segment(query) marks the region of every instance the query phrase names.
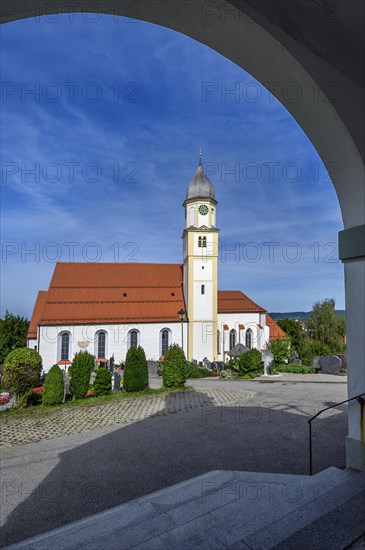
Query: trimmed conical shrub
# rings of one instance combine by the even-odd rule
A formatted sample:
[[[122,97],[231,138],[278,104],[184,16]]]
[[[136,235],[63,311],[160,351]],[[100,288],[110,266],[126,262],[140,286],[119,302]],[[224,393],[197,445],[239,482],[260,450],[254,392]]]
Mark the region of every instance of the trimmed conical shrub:
[[[63,373],[61,369],[58,365],[53,365],[49,371],[46,375],[45,382],[44,390],[42,396],[42,404],[47,405],[52,405],[61,404],[64,399],[64,380]]]
[[[124,370],[123,389],[128,392],[145,390],[148,386],[148,366],[144,350],[140,346],[136,348],[130,348],[127,353]]]
[[[112,385],[112,376],[110,372],[107,368],[102,367],[98,369],[93,385],[93,391],[95,396],[107,395],[111,393]]]
[[[80,351],[74,355],[72,364],[70,368],[71,374],[70,387],[73,398],[76,399],[84,398],[88,392],[90,381],[91,372],[94,370],[94,356],[86,351]]]
[[[187,362],[183,351],[181,347],[176,344],[172,344],[168,349],[165,355],[164,359],[162,363],[162,369],[163,385],[166,387],[180,387],[184,386],[186,380]]]

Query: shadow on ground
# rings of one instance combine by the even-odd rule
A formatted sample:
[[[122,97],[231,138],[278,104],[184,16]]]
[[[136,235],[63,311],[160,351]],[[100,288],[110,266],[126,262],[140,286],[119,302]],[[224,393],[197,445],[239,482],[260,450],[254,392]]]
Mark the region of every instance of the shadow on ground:
[[[137,423],[125,426],[99,438],[59,454],[59,463],[35,490],[13,509],[5,523],[1,540],[2,547],[49,530],[212,470],[238,470],[300,474],[308,474],[308,416],[295,408],[281,410],[259,405],[252,400],[240,405],[217,406],[206,396],[205,406],[201,409],[150,418]],[[313,431],[314,470],[318,471],[333,465],[339,467],[345,467],[345,438],[347,431],[347,409],[342,406],[337,409],[335,414],[314,422]],[[166,411],[172,397],[166,396]],[[8,490],[7,498],[12,498]]]

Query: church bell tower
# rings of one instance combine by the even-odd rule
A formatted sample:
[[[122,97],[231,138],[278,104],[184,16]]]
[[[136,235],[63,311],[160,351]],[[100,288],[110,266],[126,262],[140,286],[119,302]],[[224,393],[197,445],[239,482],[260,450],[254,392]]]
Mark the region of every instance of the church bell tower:
[[[184,292],[188,321],[188,360],[195,359],[201,362],[205,357],[212,362],[217,358],[217,305],[218,269],[218,235],[219,231],[216,227],[216,203],[214,186],[204,172],[202,162],[202,154],[200,150],[200,158],[197,172],[189,184],[183,205],[185,209],[185,228],[183,232],[183,270]]]

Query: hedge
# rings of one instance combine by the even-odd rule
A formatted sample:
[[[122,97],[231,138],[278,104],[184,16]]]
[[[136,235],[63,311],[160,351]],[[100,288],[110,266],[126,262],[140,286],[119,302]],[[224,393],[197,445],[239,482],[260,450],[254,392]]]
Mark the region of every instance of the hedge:
[[[176,344],[172,344],[168,349],[164,357],[162,364],[162,371],[163,383],[164,387],[180,387],[184,386],[186,380],[187,362],[183,350]]]
[[[107,395],[111,393],[112,385],[112,376],[110,372],[107,368],[101,367],[97,371],[93,386],[93,392],[95,396]]]
[[[128,392],[141,391],[148,387],[148,366],[145,353],[142,347],[138,346],[139,347],[129,349],[126,357],[124,369],[123,386],[123,390]]]
[[[64,399],[64,378],[63,373],[61,369],[58,365],[53,365],[47,374],[46,374],[44,390],[42,396],[42,404],[47,405],[52,405],[61,404]]]
[[[90,381],[90,375],[94,368],[94,356],[86,351],[81,351],[75,354],[70,370],[71,373],[70,388],[71,393],[74,399],[84,398],[88,392]]]

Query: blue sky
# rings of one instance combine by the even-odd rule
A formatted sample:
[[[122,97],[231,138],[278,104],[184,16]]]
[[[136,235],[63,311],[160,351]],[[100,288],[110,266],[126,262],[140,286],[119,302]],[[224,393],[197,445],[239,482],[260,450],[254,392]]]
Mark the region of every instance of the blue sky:
[[[343,226],[335,190],[315,149],[290,114],[253,77],[209,48],[175,32],[152,24],[103,16],[93,23],[87,17],[62,15],[54,22],[30,19],[5,25],[2,30],[2,127],[1,138],[2,176],[2,265],[1,314],[6,310],[30,317],[38,289],[47,289],[57,257],[60,261],[126,261],[180,263],[182,258],[183,202],[188,184],[197,169],[199,146],[203,147],[203,164],[216,189],[220,234],[219,289],[240,289],[269,311],[310,310],[316,300],[334,296],[338,308],[344,308],[343,266],[337,259],[337,233]]]

